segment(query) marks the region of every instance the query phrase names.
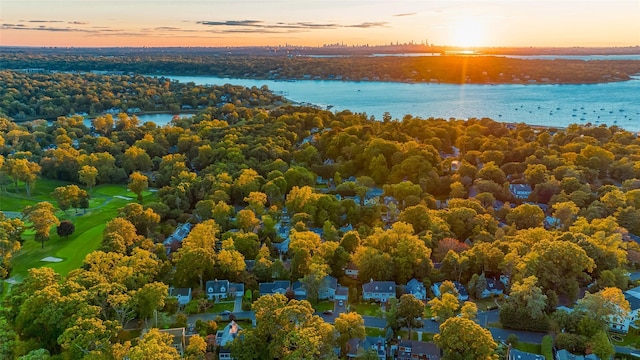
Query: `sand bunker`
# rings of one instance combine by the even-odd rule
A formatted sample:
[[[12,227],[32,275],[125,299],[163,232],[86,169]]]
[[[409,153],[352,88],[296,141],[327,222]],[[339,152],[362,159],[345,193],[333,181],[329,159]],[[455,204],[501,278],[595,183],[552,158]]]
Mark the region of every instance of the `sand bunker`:
[[[42,259],[41,260],[41,261],[48,262],[62,262],[63,260],[63,259],[55,257],[48,256],[50,257],[46,257]]]

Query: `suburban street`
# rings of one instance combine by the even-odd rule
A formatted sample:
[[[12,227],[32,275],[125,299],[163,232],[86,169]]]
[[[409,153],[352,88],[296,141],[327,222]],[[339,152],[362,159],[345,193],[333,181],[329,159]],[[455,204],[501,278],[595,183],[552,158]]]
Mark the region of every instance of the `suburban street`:
[[[511,334],[515,334],[521,342],[540,344],[546,333],[540,333],[524,331],[502,329],[488,326],[488,324],[498,322],[499,318],[499,310],[492,310],[478,312],[476,322],[489,330],[496,341],[505,341]],[[333,323],[339,314],[346,311],[346,304],[340,305],[335,300],[333,314],[315,313],[327,322]],[[211,313],[201,314],[189,315],[188,319],[189,324],[193,324],[198,320],[206,321],[213,320],[218,316],[221,316],[223,320],[228,320],[229,315],[224,315]],[[429,319],[423,319],[423,326],[412,330],[419,331],[426,333],[439,333],[439,329],[440,323]],[[366,327],[385,329],[387,319],[369,316],[362,316]],[[252,311],[234,311],[232,313],[236,319],[245,319],[255,321],[255,313]],[[634,348],[615,346],[616,353],[627,354],[638,353]]]

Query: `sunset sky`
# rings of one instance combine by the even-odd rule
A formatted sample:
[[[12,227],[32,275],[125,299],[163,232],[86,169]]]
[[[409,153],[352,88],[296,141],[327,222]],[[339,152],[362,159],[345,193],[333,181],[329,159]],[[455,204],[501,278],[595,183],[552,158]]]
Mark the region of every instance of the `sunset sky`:
[[[430,43],[435,45],[478,46],[621,46],[640,45],[640,0],[560,0],[530,1],[512,0],[492,1],[478,0],[456,1],[408,0],[383,1],[377,0],[130,0],[2,0],[0,4],[0,46],[194,46],[309,45],[315,46],[332,43],[381,45],[398,42]]]

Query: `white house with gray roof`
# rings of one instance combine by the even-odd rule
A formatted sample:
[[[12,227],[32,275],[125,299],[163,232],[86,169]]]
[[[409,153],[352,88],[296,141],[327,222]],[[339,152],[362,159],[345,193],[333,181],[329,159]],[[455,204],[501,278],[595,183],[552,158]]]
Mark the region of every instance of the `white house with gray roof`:
[[[362,285],[363,291],[363,300],[373,300],[385,303],[391,298],[396,298],[396,283],[393,281],[371,281]]]

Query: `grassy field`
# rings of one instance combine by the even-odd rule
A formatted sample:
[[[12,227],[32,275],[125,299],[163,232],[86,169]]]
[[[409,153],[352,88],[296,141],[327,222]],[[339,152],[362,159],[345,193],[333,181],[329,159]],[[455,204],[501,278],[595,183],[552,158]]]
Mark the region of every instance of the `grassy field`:
[[[40,243],[35,241],[33,231],[25,231],[23,237],[25,241],[22,248],[13,258],[13,269],[11,275],[14,280],[19,281],[26,276],[28,269],[46,266],[51,267],[64,277],[72,270],[80,267],[86,255],[99,247],[102,239],[102,232],[107,222],[116,216],[118,209],[135,200],[135,195],[128,191],[125,185],[102,185],[94,188],[91,194],[90,207],[85,211],[81,210],[77,213],[73,208],[65,212],[59,211],[55,214],[61,220],[69,220],[75,224],[75,232],[67,238],[60,238],[52,227],[50,240],[46,241],[42,249]],[[67,185],[61,181],[42,179],[37,182],[36,188],[32,190],[32,197],[27,197],[23,188],[19,188],[17,193],[12,185],[0,192],[0,211],[19,213],[26,206],[42,201],[49,201],[56,207],[55,201],[51,198],[51,194],[56,187]],[[40,261],[47,256],[61,258],[62,262],[53,263]],[[155,195],[147,190],[144,200],[150,201]],[[123,200],[120,196],[128,198]]]
[[[542,354],[541,345],[539,344],[520,342],[519,341],[516,347],[515,345],[515,348],[521,351],[537,354]]]
[[[351,305],[355,312],[356,312],[361,315],[371,316],[382,317],[382,311],[380,307],[381,306],[376,304],[362,303],[357,303],[359,304],[355,304]]]
[[[334,308],[334,302],[332,301],[322,301],[320,302],[319,302],[313,306],[316,311],[318,312],[322,312],[328,310],[333,310]]]
[[[366,336],[379,337],[384,337],[386,332],[385,331],[384,329],[375,328],[369,327],[365,327]]]

